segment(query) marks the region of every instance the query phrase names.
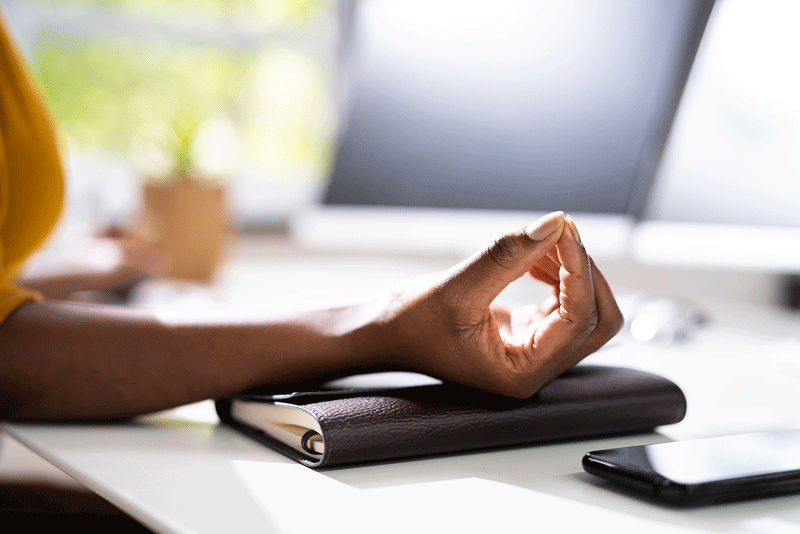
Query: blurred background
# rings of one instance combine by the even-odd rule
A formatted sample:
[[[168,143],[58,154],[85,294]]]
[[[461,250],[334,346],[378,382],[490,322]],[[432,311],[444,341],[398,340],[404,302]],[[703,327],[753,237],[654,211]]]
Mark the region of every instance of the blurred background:
[[[312,196],[328,170],[337,120],[334,94],[338,37],[337,11],[341,6],[329,0],[102,0],[3,0],[2,4],[13,33],[25,51],[59,127],[67,162],[70,189],[68,213],[61,227],[62,233],[130,220],[136,212],[141,181],[165,180],[191,171],[195,178],[228,181],[237,224],[280,225],[288,212]]]
[[[453,39],[452,56],[431,58],[466,73],[502,72],[510,58],[492,55],[490,42],[510,27],[525,35],[523,23],[508,23],[519,11],[517,2],[496,2],[487,7],[441,2],[406,2],[400,11],[393,3],[317,0],[0,0],[8,25],[29,60],[58,125],[64,151],[69,191],[65,215],[48,250],[56,255],[75,249],[75,242],[110,225],[153,225],[142,221],[143,185],[194,182],[224,184],[230,227],[247,234],[285,233],[293,215],[315,204],[324,195],[335,161],[348,103],[346,60],[354,12],[361,9],[384,25],[385,42],[396,45],[395,55],[412,49],[421,59],[431,55],[417,39]],[[800,41],[791,24],[800,14],[797,2],[776,0],[755,4],[726,0],[716,2],[641,213],[635,213],[635,226],[618,231],[622,243],[602,261],[612,281],[633,292],[647,290],[771,304],[786,302],[794,282],[785,277],[800,273],[800,211],[795,207],[800,193],[800,79],[794,56]],[[562,12],[601,13],[603,6],[595,2],[566,2]],[[567,24],[540,38],[569,40]],[[470,31],[484,40],[469,44],[471,55],[459,54]],[[446,263],[469,250],[444,250]],[[596,232],[584,221],[590,249]],[[656,3],[645,20],[658,20]]]

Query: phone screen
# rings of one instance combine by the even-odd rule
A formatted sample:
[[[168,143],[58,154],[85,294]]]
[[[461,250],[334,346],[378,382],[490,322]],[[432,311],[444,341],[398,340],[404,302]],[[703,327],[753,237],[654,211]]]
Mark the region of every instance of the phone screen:
[[[685,504],[709,502],[740,498],[757,497],[768,494],[800,491],[800,430],[761,432],[590,452],[584,457],[583,464],[586,471],[657,498]]]

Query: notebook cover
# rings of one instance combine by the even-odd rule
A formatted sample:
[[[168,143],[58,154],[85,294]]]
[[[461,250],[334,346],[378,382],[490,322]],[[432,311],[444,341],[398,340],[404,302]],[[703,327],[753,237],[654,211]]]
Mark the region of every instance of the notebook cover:
[[[580,365],[565,373],[530,398],[522,400],[505,397],[450,383],[393,388],[303,391],[285,394],[252,390],[216,401],[216,409],[223,422],[307,466],[318,467],[381,461],[410,457],[466,451],[619,433],[648,431],[658,426],[679,422],[686,413],[686,400],[681,390],[671,381],[653,374],[625,368],[588,365]],[[326,450],[320,458],[308,458],[257,430],[232,420],[230,413],[230,398],[238,398],[253,401],[293,404],[312,414],[320,422]]]

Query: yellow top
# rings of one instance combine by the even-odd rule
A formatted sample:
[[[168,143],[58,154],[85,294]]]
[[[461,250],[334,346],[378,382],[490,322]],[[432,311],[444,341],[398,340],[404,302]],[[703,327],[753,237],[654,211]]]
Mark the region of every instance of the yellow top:
[[[64,188],[62,171],[53,126],[33,81],[6,32],[4,22],[0,16],[0,324],[22,302],[39,298],[34,292],[15,286],[14,281],[17,272],[23,263],[43,242],[56,224],[61,210]]]

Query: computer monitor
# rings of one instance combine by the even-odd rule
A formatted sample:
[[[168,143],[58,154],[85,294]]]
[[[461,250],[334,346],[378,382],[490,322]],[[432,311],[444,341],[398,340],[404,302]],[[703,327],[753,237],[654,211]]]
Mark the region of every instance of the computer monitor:
[[[800,72],[797,68],[797,52],[800,48],[800,35],[795,28],[800,15],[800,3],[788,0],[763,3],[719,1],[712,12],[681,102],[657,177],[645,209],[645,217],[632,236],[631,251],[633,258],[644,264],[772,273],[800,273],[800,83]]]
[[[637,0],[598,0],[455,2],[408,0],[401,2],[374,0],[354,3],[345,41],[348,45],[342,78],[348,90],[341,132],[328,186],[320,203],[293,220],[293,231],[301,243],[337,248],[360,247],[465,253],[552,210],[566,210],[578,221],[584,241],[596,257],[625,255],[633,222],[640,217],[685,82],[713,3],[706,1],[641,2]]]

